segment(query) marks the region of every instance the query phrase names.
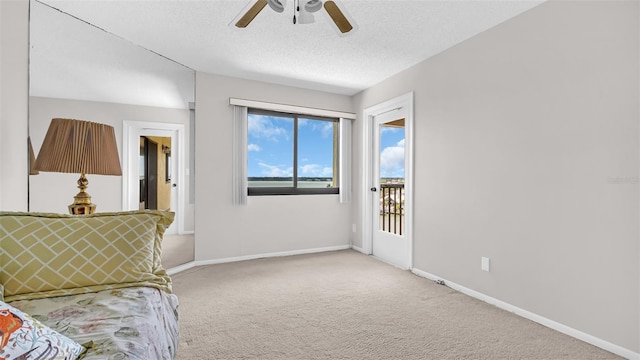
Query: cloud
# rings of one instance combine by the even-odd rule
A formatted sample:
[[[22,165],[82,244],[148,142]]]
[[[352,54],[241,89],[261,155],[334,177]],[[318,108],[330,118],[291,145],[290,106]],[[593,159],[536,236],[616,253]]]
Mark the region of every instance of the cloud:
[[[263,176],[272,177],[291,177],[293,174],[293,169],[290,167],[287,168],[274,165],[270,165],[262,162],[258,164],[262,170],[261,172]]]
[[[404,159],[405,161],[404,152],[404,139],[402,139],[394,146],[387,147],[383,149],[380,156],[381,177],[404,177]]]
[[[320,132],[322,138],[327,138],[333,136],[334,122],[328,121],[316,120],[312,120],[300,118],[298,121],[299,128],[307,126],[310,126],[312,131],[316,132]]]
[[[313,177],[331,177],[333,174],[333,169],[330,167],[323,167],[317,164],[308,164],[299,167],[301,177],[302,176]]]
[[[248,127],[248,132],[252,137],[259,138],[265,138],[277,142],[279,138],[289,139],[289,131],[282,127],[275,125],[274,122],[275,118],[267,116],[249,116]]]
[[[326,122],[322,125],[321,129],[322,135],[323,138],[327,138],[331,136],[333,136],[334,123],[332,122]]]
[[[257,144],[249,144],[248,147],[248,151],[253,151],[257,152],[261,151],[260,145],[259,147]]]

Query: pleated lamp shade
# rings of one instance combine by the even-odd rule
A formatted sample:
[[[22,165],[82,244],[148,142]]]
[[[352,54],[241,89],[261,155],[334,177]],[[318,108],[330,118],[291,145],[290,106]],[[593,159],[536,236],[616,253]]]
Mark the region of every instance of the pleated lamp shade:
[[[38,175],[39,171],[35,168],[35,162],[36,160],[32,144],[30,137],[28,137],[28,143],[29,163],[29,175]]]
[[[74,202],[68,207],[71,214],[91,214],[95,212],[96,205],[91,203],[91,196],[85,191],[89,183],[84,174],[117,175],[122,175],[114,129],[108,125],[81,120],[72,119],[54,118],[51,122],[48,130],[35,162],[35,170],[48,172],[81,173],[80,179],[76,182],[80,191],[74,198]]]
[[[53,172],[112,175],[122,175],[115,134],[113,127],[108,125],[81,120],[71,119],[53,118],[37,157],[35,168],[40,171]]]

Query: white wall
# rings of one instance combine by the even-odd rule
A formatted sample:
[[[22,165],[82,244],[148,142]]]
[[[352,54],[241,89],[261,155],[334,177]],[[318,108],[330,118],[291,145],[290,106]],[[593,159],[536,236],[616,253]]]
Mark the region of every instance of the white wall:
[[[27,144],[28,128],[27,124],[28,110],[28,42],[29,27],[28,20],[29,0],[1,0],[0,5],[0,144],[0,210],[15,211],[26,211],[28,207],[28,157]]]
[[[196,73],[196,189],[197,193],[196,208],[196,260],[211,260],[280,252],[349,245],[351,204],[339,204],[338,195],[282,196],[269,196],[249,197],[247,206],[232,205],[232,108],[229,104],[229,97],[257,100],[349,112],[353,112],[351,97],[202,73]]]
[[[410,91],[415,91],[415,210],[414,267],[575,329],[636,353],[640,353],[639,143],[639,3],[635,1],[550,1],[466,41],[355,96],[355,108],[362,109]],[[491,258],[491,273],[480,271],[481,256]],[[362,123],[356,122],[355,150],[362,144]],[[354,202],[359,203],[364,190],[357,181]],[[354,221],[361,221],[361,210],[354,206]],[[355,153],[354,164],[359,164],[363,154]],[[355,174],[362,176],[361,167]]]
[[[189,133],[189,110],[175,109],[86,101],[31,97],[29,102],[30,116],[30,132],[34,150],[37,155],[51,120],[56,117],[82,119],[107,124],[114,127],[119,152],[122,159],[123,120],[184,124],[186,135]],[[53,212],[68,213],[67,205],[71,204],[74,196],[78,191],[75,184],[80,174],[72,174],[40,172],[40,174],[30,176],[30,199],[31,211]],[[122,210],[122,176],[87,175],[89,182],[88,192],[92,197],[92,202],[98,205],[97,211],[102,212]],[[189,206],[187,198],[185,206],[187,215],[185,226],[193,224],[193,206]],[[185,151],[189,147],[189,138],[185,136]],[[185,186],[189,186],[188,175],[185,180]],[[184,161],[188,164],[188,153]],[[192,227],[184,230],[192,231]]]

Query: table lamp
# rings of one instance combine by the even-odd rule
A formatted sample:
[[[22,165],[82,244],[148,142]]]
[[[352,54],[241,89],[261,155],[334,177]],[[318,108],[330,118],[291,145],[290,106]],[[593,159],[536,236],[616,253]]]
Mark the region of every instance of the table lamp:
[[[115,134],[113,127],[108,125],[82,120],[58,118],[54,118],[51,122],[46,135],[35,162],[35,170],[48,172],[81,173],[80,178],[77,182],[80,192],[74,196],[74,202],[68,206],[69,212],[74,215],[93,214],[96,208],[95,204],[91,203],[91,197],[86,191],[89,182],[84,174],[117,175],[122,175]]]

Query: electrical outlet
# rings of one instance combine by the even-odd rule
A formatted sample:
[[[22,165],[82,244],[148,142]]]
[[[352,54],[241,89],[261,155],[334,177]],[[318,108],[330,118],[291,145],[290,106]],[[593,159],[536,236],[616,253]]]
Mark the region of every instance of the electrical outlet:
[[[355,233],[356,233],[357,229],[356,231],[356,224],[352,224],[352,232]]]
[[[482,257],[481,260],[481,270],[488,272],[490,271],[490,259],[486,257]]]

